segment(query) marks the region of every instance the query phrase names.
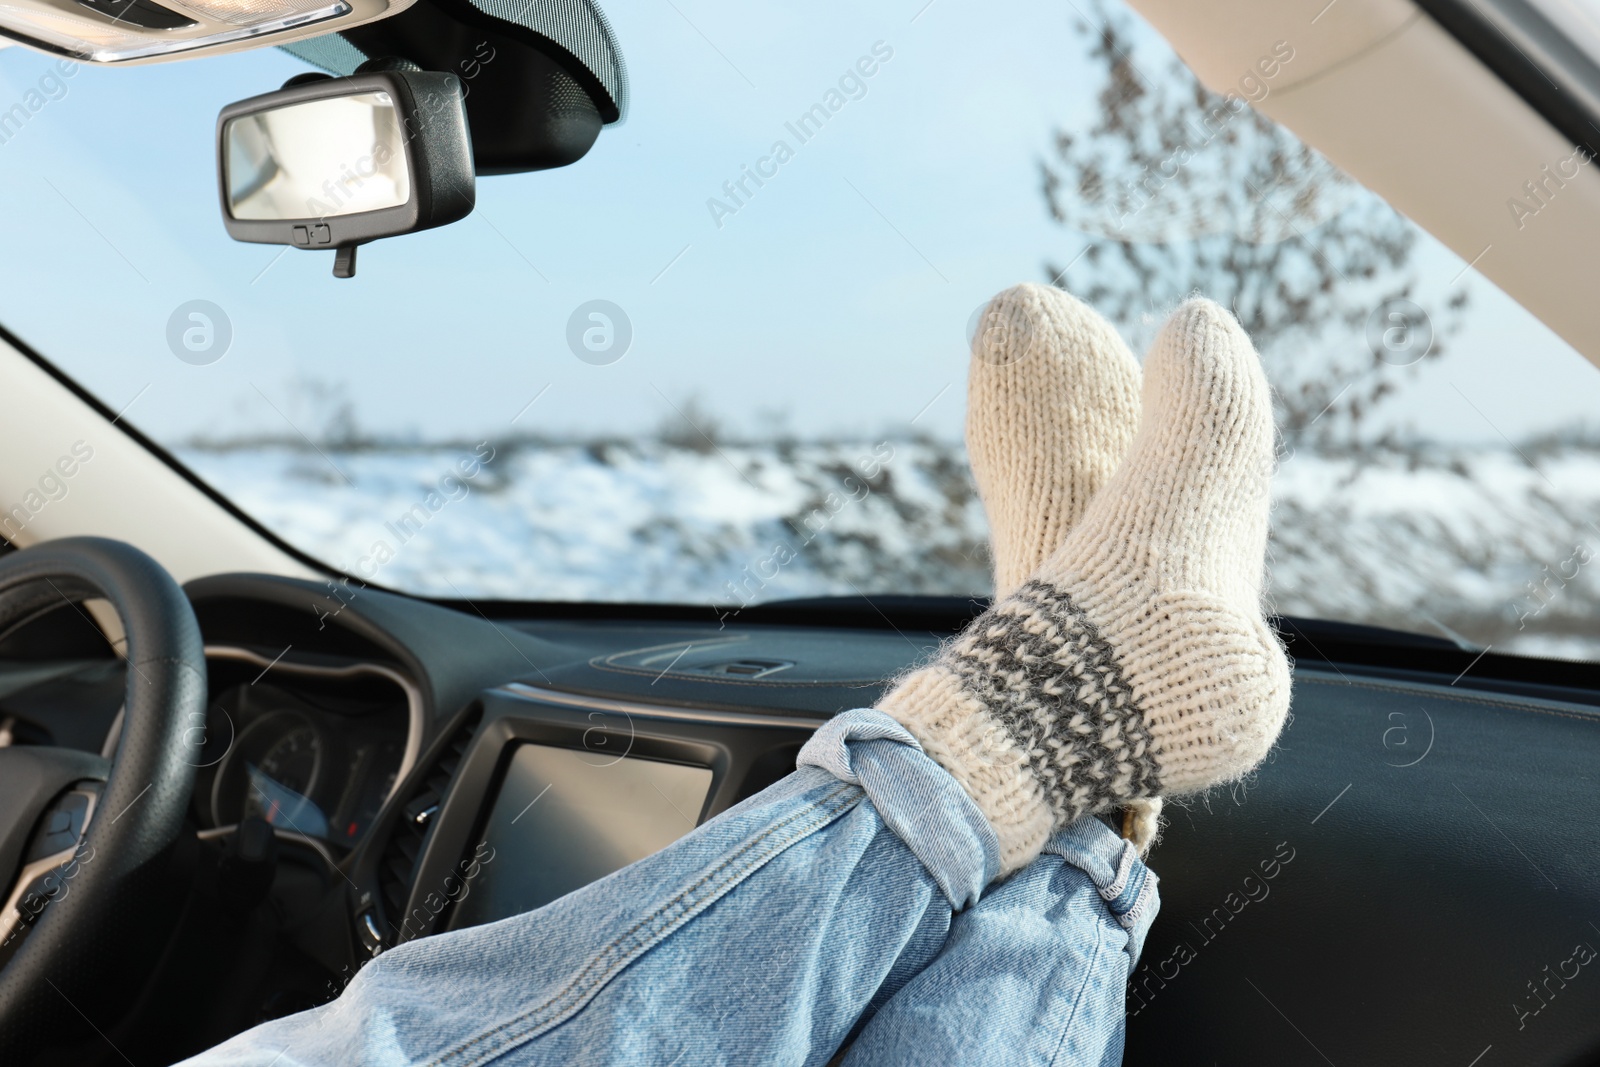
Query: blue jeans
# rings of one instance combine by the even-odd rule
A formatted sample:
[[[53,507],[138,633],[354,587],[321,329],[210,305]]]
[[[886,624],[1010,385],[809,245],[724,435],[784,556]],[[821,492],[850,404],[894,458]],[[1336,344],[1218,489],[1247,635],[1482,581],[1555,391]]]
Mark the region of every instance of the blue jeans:
[[[328,1005],[256,1027],[188,1062],[198,1066],[398,1065],[677,1064],[825,1065],[846,1045],[845,1065],[1117,1064],[1121,1060],[1126,984],[1157,906],[1156,879],[1132,849],[1099,820],[1084,819],[1056,835],[1038,861],[994,887],[999,851],[992,831],[974,804],[897,723],[875,710],[842,714],[818,731],[802,752],[797,772],[693,831],[666,849],[533,912],[404,944],[373,961]]]

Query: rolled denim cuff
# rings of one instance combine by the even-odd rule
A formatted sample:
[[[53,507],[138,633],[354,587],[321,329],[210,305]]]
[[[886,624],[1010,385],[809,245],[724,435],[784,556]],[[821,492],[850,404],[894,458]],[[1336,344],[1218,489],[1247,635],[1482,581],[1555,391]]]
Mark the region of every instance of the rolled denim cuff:
[[[1129,935],[1127,950],[1135,961],[1140,955],[1145,937],[1159,908],[1158,877],[1140,858],[1137,848],[1097,819],[1083,818],[1054,833],[1045,846],[1044,854],[1057,856],[1086,873],[1094,883],[1110,914]]]
[[[817,731],[800,752],[796,764],[821,768],[843,781],[861,787],[884,822],[922,863],[953,907],[958,911],[975,903],[1000,870],[999,838],[979,808],[949,773],[928,757],[905,727],[875,709],[857,709],[840,714]]]

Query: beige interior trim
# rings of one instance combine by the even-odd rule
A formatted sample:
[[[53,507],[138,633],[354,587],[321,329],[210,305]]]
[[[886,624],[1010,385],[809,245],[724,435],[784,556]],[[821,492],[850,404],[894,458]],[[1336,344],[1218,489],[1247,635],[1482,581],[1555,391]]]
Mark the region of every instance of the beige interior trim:
[[[180,583],[217,572],[252,571],[303,577],[320,576],[243,523],[14,348],[0,340],[0,505],[0,531],[20,546],[72,535],[100,535],[130,542],[156,558]]]
[[[1133,6],[1167,38],[1200,78],[1215,91],[1226,92],[1281,40],[1291,43],[1296,55],[1257,106],[1444,243],[1591,360],[1600,365],[1600,301],[1593,297],[1596,249],[1600,247],[1600,164],[1568,165],[1575,175],[1549,183],[1546,176],[1574,155],[1574,147],[1434,21],[1403,0],[1316,0],[1286,4],[1279,0],[1221,0],[1201,5],[1188,0],[1131,0]],[[1530,181],[1545,182],[1548,195],[1533,201],[1524,186]],[[1515,197],[1538,211],[1518,219],[1509,203]]]
[[[416,0],[345,0],[351,9],[346,13],[300,26],[177,51],[166,54],[101,63],[83,60],[84,65],[125,67],[171,62],[279,46],[347,30],[398,14],[410,7]],[[220,33],[233,28],[204,9],[185,6],[182,0],[174,0],[180,12],[201,25],[187,30],[165,31],[166,36],[178,40]],[[25,42],[7,39],[0,47],[13,45],[61,60],[65,58]],[[79,61],[64,59],[69,63]]]
[[[1292,46],[1295,57],[1271,78],[1270,89],[1277,93],[1302,83],[1356,57],[1399,30],[1421,13],[1409,0],[1300,0],[1288,3],[1269,0],[1216,0],[1204,4],[1179,0],[1130,0],[1130,4],[1167,38],[1184,61],[1209,88],[1224,93],[1235,89],[1240,78],[1280,40]]]

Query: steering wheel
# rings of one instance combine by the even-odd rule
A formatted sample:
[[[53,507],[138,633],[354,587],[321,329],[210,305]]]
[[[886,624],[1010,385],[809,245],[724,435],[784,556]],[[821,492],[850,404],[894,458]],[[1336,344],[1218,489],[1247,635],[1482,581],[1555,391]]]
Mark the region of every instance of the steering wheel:
[[[151,934],[150,912],[172,894],[163,892],[193,786],[207,691],[202,638],[190,604],[173,578],[154,559],[126,543],[95,537],[72,537],[48,542],[0,557],[0,635],[63,605],[103,597],[117,610],[127,637],[125,705],[120,733],[111,761],[76,750],[37,746],[0,746],[0,904],[0,1042],[0,1063],[21,1063],[42,1045],[83,1029],[79,1016],[104,1030],[116,964],[128,963],[130,938]]]

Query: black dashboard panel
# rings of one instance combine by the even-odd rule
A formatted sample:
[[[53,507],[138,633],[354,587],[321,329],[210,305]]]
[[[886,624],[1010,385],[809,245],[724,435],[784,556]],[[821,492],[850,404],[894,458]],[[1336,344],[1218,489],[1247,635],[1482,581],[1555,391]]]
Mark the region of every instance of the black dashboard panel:
[[[945,635],[925,631],[843,630],[818,627],[725,627],[680,623],[645,629],[632,625],[570,623],[561,627],[562,640],[589,653],[583,659],[544,669],[526,679],[545,688],[611,699],[639,701],[655,705],[813,717],[872,705],[882,693],[887,679],[934,653]]]
[[[1273,755],[1248,785],[1169,810],[1170,826],[1150,861],[1161,878],[1161,909],[1130,987],[1127,1063],[1539,1065],[1596,1063],[1600,1049],[1600,710],[1583,705],[1475,692],[1444,678],[1428,683],[1373,679],[1350,664],[1297,669],[1292,721]]]
[[[473,700],[481,689],[583,655],[511,625],[346,581],[318,582],[267,575],[231,574],[198,579],[185,585],[207,643],[246,647],[272,658],[285,651],[329,656],[342,663],[357,660],[387,665],[411,680],[420,692],[427,725],[425,741],[431,740],[441,723]]]

